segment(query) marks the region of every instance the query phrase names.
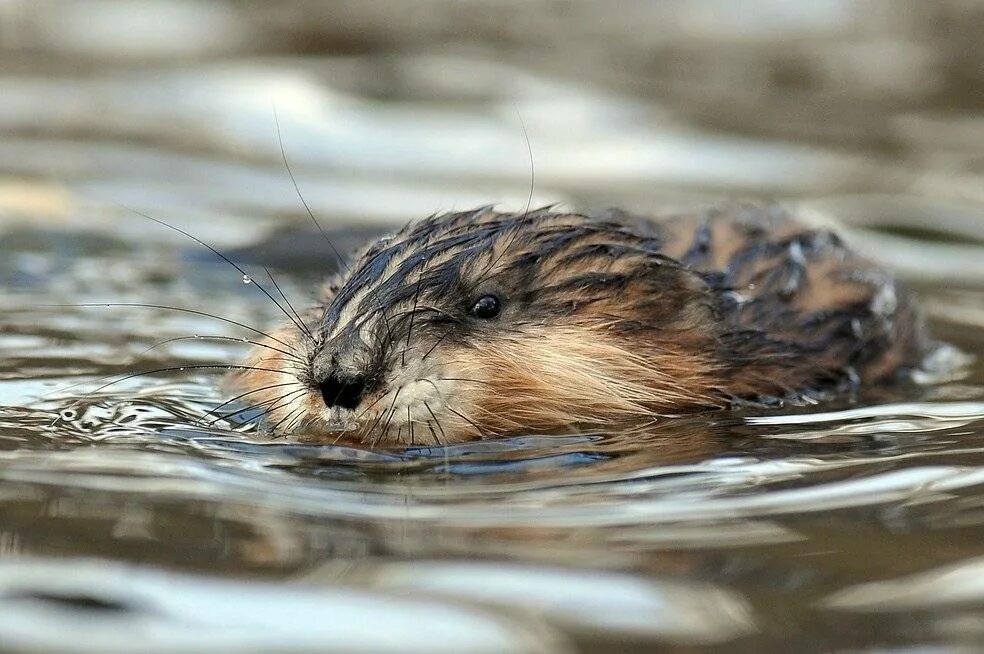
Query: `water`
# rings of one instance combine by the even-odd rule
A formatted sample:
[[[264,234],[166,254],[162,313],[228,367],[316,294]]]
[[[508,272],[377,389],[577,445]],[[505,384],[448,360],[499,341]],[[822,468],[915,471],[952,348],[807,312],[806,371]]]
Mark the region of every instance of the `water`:
[[[381,4],[335,2],[332,21],[317,7],[285,2],[276,21],[265,10],[196,2],[62,3],[59,10],[7,0],[0,11],[0,414],[0,649],[85,652],[140,651],[612,651],[977,651],[984,641],[984,365],[972,356],[984,352],[984,126],[979,59],[972,56],[984,19],[971,3],[814,3],[795,12],[763,0],[749,14],[684,2],[676,13],[642,4],[614,17],[579,2],[561,16],[544,4],[492,3],[421,19],[441,2],[418,2],[415,22]],[[663,423],[644,433],[528,436],[448,447],[377,451],[250,440],[250,412],[217,420],[211,410],[230,397],[215,366],[238,361],[255,333],[182,307],[265,329],[279,318],[256,284],[269,264],[294,304],[303,304],[332,262],[287,242],[278,230],[311,227],[281,160],[274,106],[289,161],[305,198],[325,226],[352,241],[420,215],[489,202],[521,210],[528,198],[532,149],[535,201],[642,210],[710,203],[737,196],[779,198],[822,220],[837,220],[860,249],[897,270],[920,295],[936,336],[956,348],[921,388],[791,411],[716,412]],[[167,220],[246,262],[244,276],[193,242],[133,212]],[[468,31],[469,39],[448,37],[449,24]]]

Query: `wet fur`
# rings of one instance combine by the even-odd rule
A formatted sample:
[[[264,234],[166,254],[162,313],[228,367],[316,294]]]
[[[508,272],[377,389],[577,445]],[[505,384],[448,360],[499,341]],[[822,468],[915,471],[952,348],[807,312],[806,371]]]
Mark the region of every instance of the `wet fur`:
[[[320,304],[301,316],[305,330],[287,324],[269,344],[292,354],[258,348],[245,364],[272,370],[237,373],[232,379],[250,401],[266,408],[273,433],[314,441],[355,440],[369,445],[447,443],[528,431],[638,424],[700,408],[723,408],[738,402],[810,401],[897,379],[920,361],[926,347],[921,325],[906,292],[890,276],[849,251],[834,234],[801,224],[777,206],[749,206],[653,219],[614,212],[592,217],[544,209],[524,214],[499,213],[490,208],[428,217],[370,245],[326,292]],[[365,377],[369,391],[354,411],[327,410],[318,382],[339,371]],[[503,311],[495,320],[480,320],[467,314],[475,299],[490,292],[503,298]]]

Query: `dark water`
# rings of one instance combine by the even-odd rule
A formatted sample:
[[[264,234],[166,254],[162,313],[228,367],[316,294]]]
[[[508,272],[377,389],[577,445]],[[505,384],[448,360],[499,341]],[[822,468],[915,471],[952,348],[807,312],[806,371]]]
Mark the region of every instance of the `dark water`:
[[[984,647],[984,365],[973,358],[984,351],[984,78],[979,40],[984,14],[974,2],[756,3],[745,13],[721,3],[679,3],[674,10],[632,2],[616,15],[589,3],[490,3],[451,10],[442,3],[281,3],[281,7],[188,2],[58,3],[0,2],[0,649],[15,651],[449,651],[978,651]],[[287,294],[303,304],[318,277],[277,253],[271,232],[308,223],[281,160],[273,106],[298,184],[325,226],[349,233],[373,231],[433,212],[490,202],[522,209],[528,198],[532,148],[536,201],[593,209],[613,204],[644,211],[754,197],[782,199],[821,221],[840,221],[850,241],[906,278],[920,296],[936,336],[955,347],[919,387],[859,404],[842,403],[785,411],[709,414],[661,424],[647,433],[522,437],[450,447],[383,451],[251,441],[249,421],[214,421],[210,410],[226,399],[216,366],[237,361],[251,332],[201,314],[116,304],[149,304],[197,310],[264,329],[278,316],[258,290],[190,241],[134,214],[132,209],[163,218],[222,248],[266,254]]]

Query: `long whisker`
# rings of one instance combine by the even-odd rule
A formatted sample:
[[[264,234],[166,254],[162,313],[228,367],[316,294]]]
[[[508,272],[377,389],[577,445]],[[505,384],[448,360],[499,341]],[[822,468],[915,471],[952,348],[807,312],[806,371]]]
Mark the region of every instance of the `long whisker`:
[[[296,391],[282,394],[273,399],[273,403],[271,405],[264,408],[257,414],[256,419],[259,419],[271,415],[274,410],[280,406],[279,402],[283,400],[288,396],[293,394],[296,395]],[[235,412],[234,412],[222,417],[227,417],[242,413],[253,407],[246,407]],[[214,420],[210,425],[214,424]]]
[[[289,403],[300,394],[306,392],[307,388],[302,388],[282,394],[272,402],[269,406],[265,407],[261,415],[270,415],[277,409]]]
[[[242,274],[244,282],[253,282],[257,289],[271,301],[292,322],[303,332],[306,331],[267,290],[264,286],[253,280],[247,271],[214,247],[199,238],[184,230],[178,227],[139,211],[123,205],[118,205],[134,213],[185,236],[204,247]]]
[[[380,307],[380,313],[387,331],[387,342],[383,352],[388,353],[393,349],[395,339],[392,326],[389,320],[389,308],[385,308]]]
[[[426,267],[426,263],[422,267],[418,277],[417,285],[414,297],[413,307],[410,313],[410,321],[405,344],[401,356],[402,366],[406,366],[405,356],[410,344],[417,307],[421,286],[424,271]]]
[[[445,440],[447,439],[446,433],[444,431],[438,419],[429,405],[425,400],[423,403],[428,412],[433,419],[435,424],[438,428]],[[435,438],[440,445],[444,446],[444,443],[439,439],[437,439],[435,434]]]
[[[441,342],[451,335],[451,330],[447,330],[440,338],[438,338],[435,342],[421,358],[421,362],[425,361],[430,354],[439,346]]]
[[[482,438],[486,438],[487,436],[482,428],[478,426],[475,422],[465,416],[451,407],[449,406],[444,407],[453,413],[473,426],[477,430],[479,434]]]
[[[295,412],[296,414],[288,421],[284,430],[284,433],[292,433],[297,430],[300,425],[301,424],[305,414],[303,410],[299,412]]]
[[[355,421],[360,421],[372,407],[379,403],[383,399],[386,397],[386,394],[381,395],[375,400],[362,410],[358,416],[356,416]]]
[[[297,196],[311,220],[331,248],[337,259],[339,268],[345,268],[347,273],[349,269],[348,264],[339,252],[320,224],[301,192],[288,160],[283,140],[282,132],[278,114],[275,104],[273,109],[279,146],[284,165]]]
[[[530,174],[530,186],[527,203],[522,216],[513,229],[512,238],[515,239],[518,235],[522,226],[526,223],[532,204],[535,186],[535,163],[527,126],[517,106],[516,112],[522,128],[529,158]],[[489,264],[470,287],[470,292],[487,279],[503,256],[510,250],[513,242],[504,240],[500,252]]]
[[[523,216],[524,220],[529,213],[532,203],[535,185],[535,171],[534,158],[528,131],[526,123],[517,105],[515,109],[522,128],[529,158],[530,170],[530,187],[527,204]]]
[[[388,409],[379,412],[371,425],[367,429],[363,430],[363,435],[367,436],[372,433],[373,430],[379,422]],[[369,410],[373,406],[379,403],[379,401],[385,398],[386,394],[382,395],[368,407],[358,416],[357,421],[363,417]],[[395,396],[394,401],[395,403]]]
[[[246,370],[270,372],[287,375],[293,374],[281,370],[242,365],[222,364],[208,364],[202,365],[174,366],[142,371],[126,375],[111,382],[101,385],[85,394],[80,398],[68,405],[65,409],[70,409],[76,406],[87,398],[111,386],[137,377],[168,372],[173,372],[193,370],[213,369],[234,370]]]
[[[439,438],[431,425],[431,421],[425,421],[425,425],[428,429],[435,443],[442,445],[440,438]]]
[[[381,430],[378,436],[374,439],[370,445],[370,447],[375,447],[378,442],[387,432],[393,416],[395,412],[395,405],[402,389],[402,386],[395,394],[392,402],[388,411],[389,414],[385,424]]]
[[[99,386],[85,395],[92,395],[108,387],[136,377],[167,372],[173,372],[195,370],[217,369],[228,370],[245,370],[267,372],[287,375],[291,375],[292,373],[276,369],[256,367],[255,366],[224,364],[204,364],[200,365],[172,366],[143,371],[127,375],[112,382]]]
[[[287,305],[296,320],[296,324],[298,324],[303,332],[313,341],[314,337],[311,332],[289,300],[273,276],[269,269],[265,267],[263,269],[283,300]]]
[[[151,308],[179,312],[206,317],[237,326],[267,338],[288,348],[293,346],[284,341],[247,324],[202,311],[180,307],[145,303],[78,303],[74,304],[51,304],[33,305],[40,308],[112,308],[116,307]]]
[[[212,408],[204,415],[215,415],[218,410],[243,398],[256,393],[280,387],[296,385],[297,382],[291,381],[268,385],[245,392],[238,395]],[[217,421],[227,418],[239,412],[218,416],[208,424],[212,424]],[[247,407],[241,411],[247,410],[255,407]]]
[[[270,430],[274,435],[273,438],[277,438],[286,437],[286,431],[280,435],[276,435],[277,431],[282,424],[288,420],[292,420],[300,414],[304,412],[304,407],[301,407],[289,413],[276,423]]]
[[[95,378],[61,386],[38,396],[39,399],[46,399],[54,395],[58,395],[75,388],[93,383],[97,383],[106,380],[115,378],[120,374],[117,372],[112,374],[100,376]],[[143,351],[142,354],[167,343],[182,340],[188,340],[196,338],[229,340],[237,342],[247,342],[260,347],[264,347],[285,354],[289,353],[263,344],[234,337],[210,336],[199,336],[197,337],[180,337],[161,341]],[[299,363],[304,363],[299,359],[295,359]]]
[[[194,340],[206,340],[225,341],[241,343],[247,343],[257,347],[268,349],[284,355],[300,363],[304,363],[303,359],[295,353],[252,340],[242,338],[216,335],[196,335],[192,336],[175,337],[159,341],[142,351],[141,355],[163,346],[174,342]]]

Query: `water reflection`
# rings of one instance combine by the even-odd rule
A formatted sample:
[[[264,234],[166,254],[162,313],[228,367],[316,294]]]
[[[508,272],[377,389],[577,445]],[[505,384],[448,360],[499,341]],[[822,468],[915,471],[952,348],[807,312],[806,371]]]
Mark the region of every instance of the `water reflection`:
[[[483,610],[476,607],[351,588],[321,589],[268,583],[209,580],[70,558],[58,563],[27,559],[0,565],[0,625],[5,645],[20,650],[90,653],[132,652],[136,641],[143,652],[197,651],[202,652],[251,651],[331,652],[535,652],[550,653],[571,651],[561,637],[533,619]]]

